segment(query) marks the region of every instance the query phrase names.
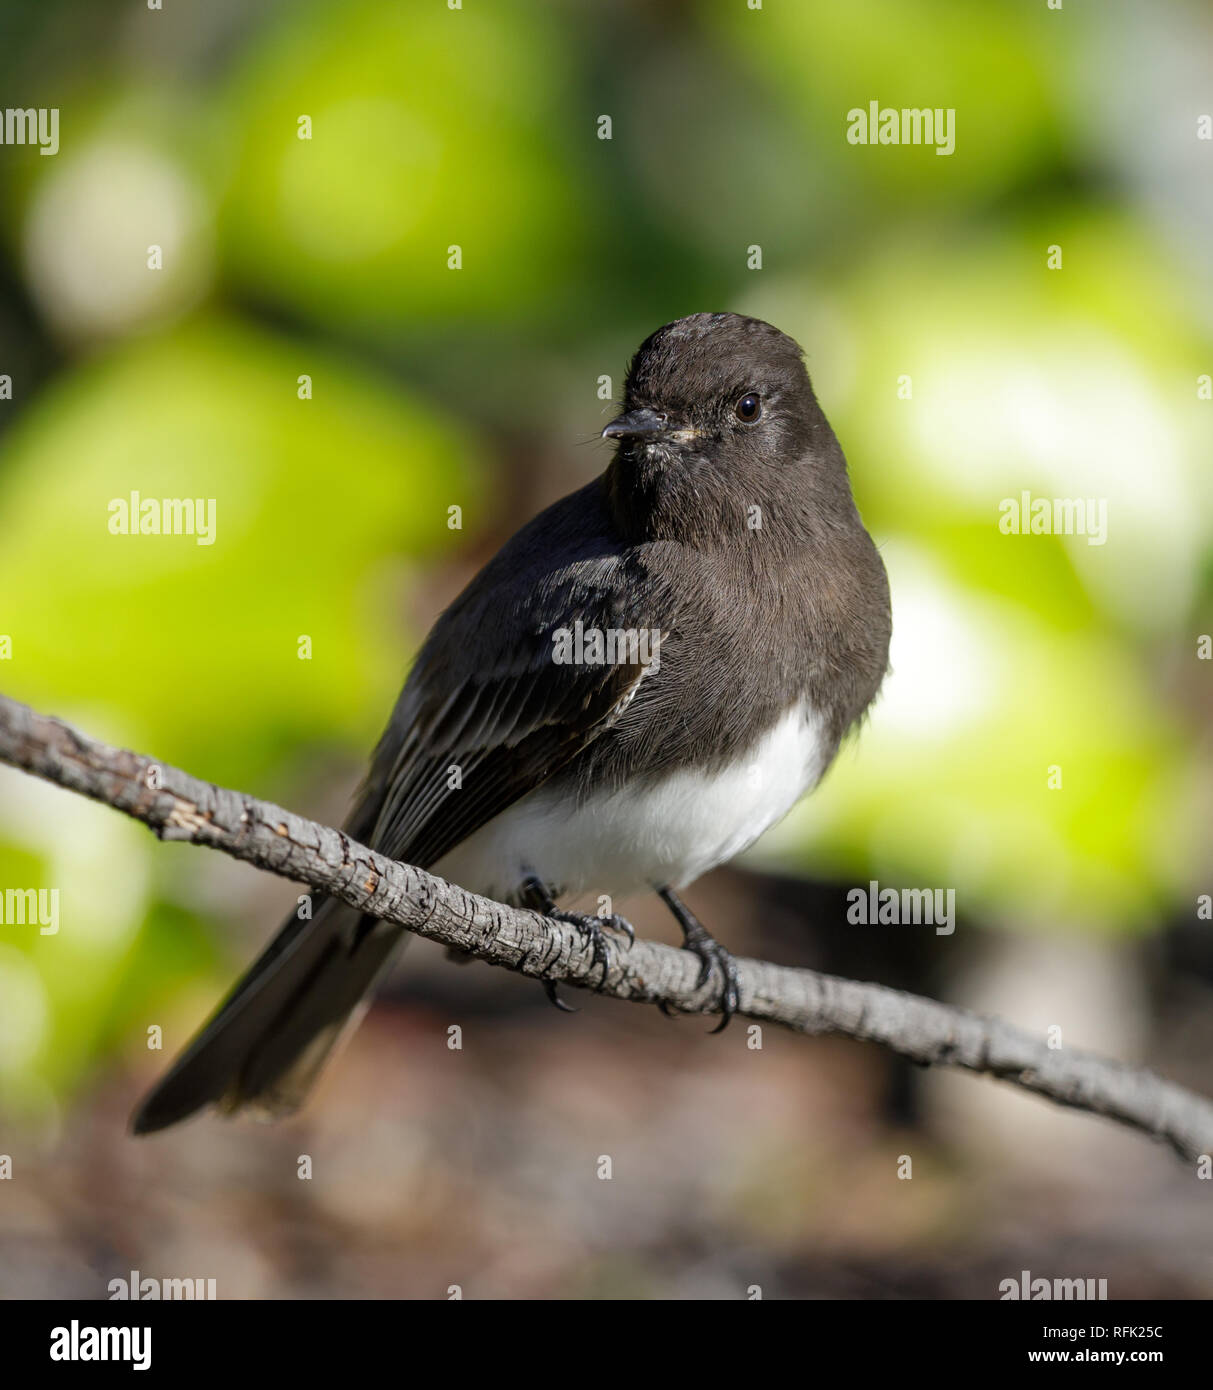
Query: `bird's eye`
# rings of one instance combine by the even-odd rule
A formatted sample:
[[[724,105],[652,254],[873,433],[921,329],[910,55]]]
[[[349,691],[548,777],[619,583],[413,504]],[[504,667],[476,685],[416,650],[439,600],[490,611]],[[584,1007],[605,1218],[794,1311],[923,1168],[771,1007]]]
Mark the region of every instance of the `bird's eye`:
[[[761,414],[761,399],[756,393],[748,393],[736,402],[734,409],[735,416],[744,423],[751,424],[757,421]]]

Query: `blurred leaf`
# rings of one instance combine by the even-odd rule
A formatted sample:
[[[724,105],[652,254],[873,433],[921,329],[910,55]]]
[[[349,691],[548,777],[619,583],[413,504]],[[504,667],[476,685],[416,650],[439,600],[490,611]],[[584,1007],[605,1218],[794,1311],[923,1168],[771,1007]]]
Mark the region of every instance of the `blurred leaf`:
[[[396,557],[433,555],[458,535],[447,526],[449,505],[462,505],[469,528],[483,517],[486,499],[470,440],[399,390],[361,377],[317,347],[300,348],[229,323],[192,325],[162,339],[138,341],[64,379],[42,396],[11,439],[0,495],[7,541],[0,553],[3,629],[12,636],[13,658],[3,672],[7,691],[53,712],[88,702],[121,711],[125,734],[139,746],[217,781],[248,787],[285,744],[320,733],[367,741],[368,721],[381,722],[405,670],[409,641],[401,632],[390,581]],[[110,504],[134,492],[145,498],[192,498],[215,503],[215,543],[188,536],[110,534]],[[312,376],[314,399],[298,400],[296,379],[302,372]],[[299,638],[311,639],[311,660],[299,659]]]
[[[341,6],[293,6],[249,53],[231,92],[231,137],[241,142],[238,166],[226,208],[226,245],[237,275],[265,295],[322,320],[378,327],[418,316],[448,325],[450,317],[525,318],[558,292],[562,276],[576,273],[571,254],[582,218],[578,168],[560,157],[554,132],[568,129],[559,74],[567,64],[546,9],[531,5],[450,9],[440,4],[400,8],[358,0]],[[448,269],[448,246],[462,247],[462,270]],[[299,119],[311,118],[312,138],[298,139]],[[586,116],[586,144],[594,136]]]

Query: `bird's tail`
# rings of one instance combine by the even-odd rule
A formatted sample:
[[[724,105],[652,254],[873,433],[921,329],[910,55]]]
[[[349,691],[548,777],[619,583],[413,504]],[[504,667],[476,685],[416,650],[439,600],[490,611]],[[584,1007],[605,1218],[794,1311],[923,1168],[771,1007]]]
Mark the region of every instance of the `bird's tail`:
[[[308,921],[291,914],[271,942],[134,1113],[131,1126],[136,1135],[163,1129],[211,1103],[230,1113],[246,1106],[272,1118],[297,1110],[342,1036],[362,1017],[370,990],[404,935],[400,928],[369,918],[335,899],[323,898]]]

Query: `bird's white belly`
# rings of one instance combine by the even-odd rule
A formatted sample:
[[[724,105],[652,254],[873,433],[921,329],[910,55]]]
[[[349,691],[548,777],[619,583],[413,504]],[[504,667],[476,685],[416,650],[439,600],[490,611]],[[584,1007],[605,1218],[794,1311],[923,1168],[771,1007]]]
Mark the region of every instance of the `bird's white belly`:
[[[819,780],[831,755],[821,718],[804,705],[790,711],[739,761],[710,778],[686,769],[643,784],[634,783],[610,795],[592,796],[578,807],[570,792],[540,786],[462,842],[433,867],[435,873],[472,891],[501,900],[512,900],[524,878],[534,874],[561,895],[604,894],[614,899],[664,886],[680,887],[747,848]]]

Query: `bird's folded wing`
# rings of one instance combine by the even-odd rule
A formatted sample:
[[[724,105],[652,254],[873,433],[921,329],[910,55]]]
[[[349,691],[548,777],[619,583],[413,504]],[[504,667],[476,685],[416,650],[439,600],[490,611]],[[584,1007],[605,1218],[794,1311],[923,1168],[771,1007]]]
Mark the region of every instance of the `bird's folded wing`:
[[[618,586],[588,587],[580,573],[574,586],[549,573],[540,592],[508,608],[484,585],[448,610],[425,645],[376,752],[370,773],[348,829],[390,857],[426,868],[506,808],[551,777],[623,714],[640,683],[656,667],[633,660],[615,664],[555,661],[554,635],[580,619],[584,629],[635,626],[619,608]]]

